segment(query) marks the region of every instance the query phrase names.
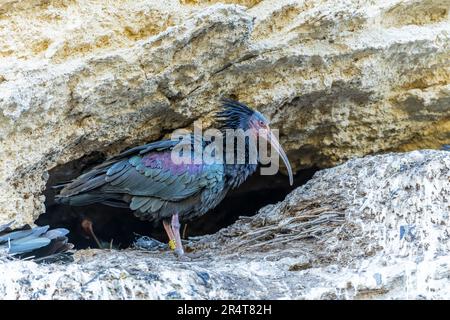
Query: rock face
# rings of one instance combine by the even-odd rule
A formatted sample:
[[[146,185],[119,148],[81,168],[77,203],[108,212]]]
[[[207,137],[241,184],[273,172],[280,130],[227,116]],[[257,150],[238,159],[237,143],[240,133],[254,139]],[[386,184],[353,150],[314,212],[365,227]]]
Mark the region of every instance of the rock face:
[[[111,155],[128,146],[159,138],[176,128],[189,126],[196,118],[208,122],[220,96],[231,96],[254,106],[272,119],[273,127],[280,129],[282,143],[286,148],[295,168],[314,166],[324,167],[341,163],[350,157],[391,150],[405,151],[421,148],[436,148],[450,139],[449,41],[450,29],[448,10],[449,0],[372,1],[370,5],[356,0],[334,1],[260,1],[256,0],[206,1],[122,1],[116,2],[90,1],[36,0],[15,1],[7,0],[0,2],[0,224],[15,219],[18,224],[31,223],[44,210],[42,193],[49,169],[97,150]]]
[[[320,171],[305,185],[292,192],[283,202],[265,207],[255,216],[246,218],[215,234],[191,240],[187,246],[195,257],[190,261],[180,261],[167,251],[155,252],[132,249],[122,251],[94,250],[77,251],[74,263],[64,264],[38,265],[33,262],[4,260],[0,265],[5,276],[0,278],[0,296],[13,299],[80,298],[90,299],[197,298],[309,299],[450,298],[449,274],[450,260],[449,222],[450,208],[450,152],[429,150],[367,157],[349,161],[337,167]]]

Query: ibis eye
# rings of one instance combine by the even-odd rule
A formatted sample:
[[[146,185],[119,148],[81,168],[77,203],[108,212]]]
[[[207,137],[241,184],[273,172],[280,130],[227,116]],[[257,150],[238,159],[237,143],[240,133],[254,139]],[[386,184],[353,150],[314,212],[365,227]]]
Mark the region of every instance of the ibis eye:
[[[264,126],[266,124],[264,122],[260,120],[259,123],[260,126]]]

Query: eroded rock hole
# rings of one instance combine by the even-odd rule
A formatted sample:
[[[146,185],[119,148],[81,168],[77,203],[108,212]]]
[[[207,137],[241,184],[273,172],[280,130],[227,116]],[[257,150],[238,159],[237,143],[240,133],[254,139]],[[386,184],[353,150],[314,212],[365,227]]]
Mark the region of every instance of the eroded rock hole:
[[[59,191],[51,187],[62,182],[71,180],[93,166],[105,160],[104,156],[100,153],[93,154],[57,167],[49,171],[49,178],[45,192],[46,200],[46,212],[37,219],[36,224],[41,225],[48,224],[52,227],[64,227],[70,230],[69,239],[77,249],[89,248],[98,248],[100,243],[103,248],[109,248],[124,249],[133,244],[137,236],[148,236],[164,242],[167,241],[162,224],[142,221],[133,216],[131,209],[117,208],[104,205],[93,205],[82,207],[72,207],[58,204],[54,202],[54,197]],[[284,199],[287,194],[295,188],[303,184],[310,179],[316,170],[311,169],[301,171],[295,175],[293,187],[289,186],[288,178],[281,174],[270,176],[260,176],[257,172],[252,176],[237,189],[230,192],[220,205],[203,216],[197,219],[186,223],[185,237],[211,234],[234,223],[241,216],[250,216],[256,214],[259,209],[268,204],[275,203]],[[86,223],[91,223],[98,241],[85,232]]]

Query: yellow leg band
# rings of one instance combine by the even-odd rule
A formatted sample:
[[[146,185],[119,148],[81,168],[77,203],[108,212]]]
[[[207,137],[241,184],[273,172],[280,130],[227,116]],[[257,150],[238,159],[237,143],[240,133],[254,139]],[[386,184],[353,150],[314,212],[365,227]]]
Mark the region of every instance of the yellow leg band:
[[[173,250],[177,249],[176,248],[176,243],[174,239],[171,239],[168,244],[170,249]]]

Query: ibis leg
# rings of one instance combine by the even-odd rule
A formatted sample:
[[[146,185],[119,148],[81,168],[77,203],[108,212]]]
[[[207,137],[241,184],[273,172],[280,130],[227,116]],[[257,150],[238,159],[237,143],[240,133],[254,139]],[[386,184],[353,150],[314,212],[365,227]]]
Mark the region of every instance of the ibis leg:
[[[172,228],[169,221],[165,220],[163,220],[163,225],[169,239],[169,247],[171,250],[175,250],[176,247],[175,242],[175,238],[173,233]]]
[[[175,253],[179,255],[183,255],[184,253],[184,251],[182,245],[180,233],[180,229],[181,225],[180,226],[179,218],[178,214],[174,214],[172,217],[172,221],[171,223],[172,229],[175,239],[176,244]]]

